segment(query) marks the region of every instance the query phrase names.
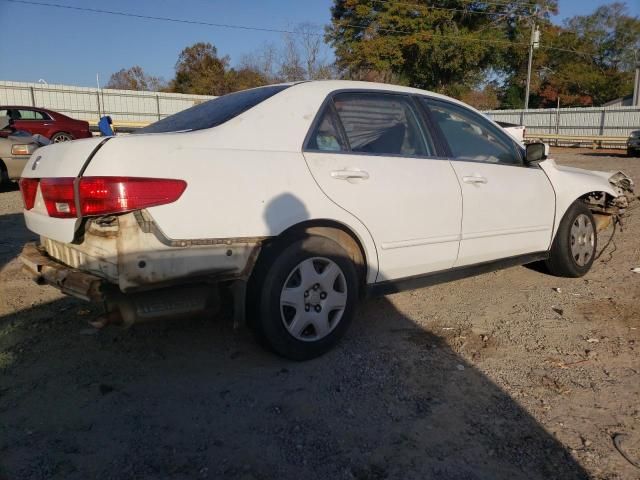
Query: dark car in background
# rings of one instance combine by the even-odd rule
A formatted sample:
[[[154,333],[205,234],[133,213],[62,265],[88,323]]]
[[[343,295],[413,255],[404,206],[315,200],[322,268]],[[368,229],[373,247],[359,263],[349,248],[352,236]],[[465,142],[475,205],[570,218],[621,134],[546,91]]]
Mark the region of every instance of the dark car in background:
[[[90,131],[88,122],[74,119],[60,113],[43,108],[20,106],[0,106],[0,116],[7,116],[12,120],[14,125],[17,130],[26,131],[32,134],[39,134],[51,140],[52,144],[80,138],[90,138],[92,135]]]
[[[640,130],[632,131],[627,141],[627,152],[628,156],[636,156],[640,155]]]

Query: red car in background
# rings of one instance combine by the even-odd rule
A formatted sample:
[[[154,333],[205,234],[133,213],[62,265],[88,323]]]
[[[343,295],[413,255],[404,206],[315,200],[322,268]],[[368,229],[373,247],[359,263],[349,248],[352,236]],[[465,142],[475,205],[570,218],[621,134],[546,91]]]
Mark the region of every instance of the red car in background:
[[[88,138],[92,136],[90,131],[88,122],[74,119],[57,112],[46,109],[34,107],[14,106],[0,106],[0,116],[9,116],[14,122],[14,127],[18,130],[28,131],[32,134],[40,134],[50,139],[52,143],[56,143],[81,138]]]

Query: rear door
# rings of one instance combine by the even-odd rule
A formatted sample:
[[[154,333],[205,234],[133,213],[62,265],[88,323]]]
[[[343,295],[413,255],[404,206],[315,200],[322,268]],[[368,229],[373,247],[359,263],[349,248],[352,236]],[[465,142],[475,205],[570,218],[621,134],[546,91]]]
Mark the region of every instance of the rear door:
[[[457,257],[462,213],[461,191],[454,171],[448,159],[438,157],[433,139],[423,123],[416,100],[406,95],[374,91],[336,92],[325,103],[318,115],[305,144],[305,159],[318,185],[331,200],[358,218],[369,230],[376,244],[379,266],[377,281],[397,279],[452,267]]]
[[[34,134],[40,134],[46,136],[51,119],[46,113],[37,110],[27,109],[13,109],[11,115],[14,120],[15,127],[19,130],[24,130]]]
[[[456,266],[461,266],[547,250],[550,246],[555,210],[555,194],[550,182],[543,170],[538,165],[526,166],[522,152],[512,138],[481,115],[465,107],[448,101],[423,98],[422,102],[426,106],[433,123],[447,142],[452,165],[462,188],[463,200],[463,215],[461,244]]]

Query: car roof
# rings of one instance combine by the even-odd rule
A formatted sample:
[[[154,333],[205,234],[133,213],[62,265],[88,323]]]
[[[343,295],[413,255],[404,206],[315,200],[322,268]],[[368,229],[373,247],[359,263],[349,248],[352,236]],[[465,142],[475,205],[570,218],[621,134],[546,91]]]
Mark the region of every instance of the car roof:
[[[334,91],[341,90],[357,90],[361,89],[366,90],[374,90],[419,95],[423,95],[463,104],[462,102],[447,96],[434,92],[417,88],[398,85],[374,82],[350,80],[314,80],[310,81],[301,82],[290,84],[297,89],[311,89],[323,91],[328,94]]]
[[[69,120],[76,120],[64,114],[57,111],[41,107],[28,106],[24,105],[0,105],[0,109],[12,109],[31,110],[44,112],[54,117],[54,120],[58,119],[58,120],[62,119]]]
[[[0,109],[16,109],[33,110],[37,110],[49,112],[50,110],[40,107],[28,106],[22,105],[0,105]]]

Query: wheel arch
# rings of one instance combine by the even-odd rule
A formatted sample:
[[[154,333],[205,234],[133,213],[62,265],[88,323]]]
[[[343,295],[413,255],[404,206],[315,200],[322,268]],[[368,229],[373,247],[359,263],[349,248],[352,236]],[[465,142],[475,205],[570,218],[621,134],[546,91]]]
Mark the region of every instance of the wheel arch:
[[[556,215],[554,225],[552,242],[554,240],[559,228],[560,223],[573,203],[580,201],[585,203],[596,219],[598,230],[606,227],[611,216],[610,214],[603,214],[603,209],[604,211],[609,203],[618,196],[613,189],[604,187],[589,188],[576,189],[571,195],[558,195],[556,201]],[[601,221],[607,220],[606,224]]]
[[[596,231],[599,232],[607,228],[610,224],[613,218],[617,213],[617,208],[611,206],[616,196],[609,192],[601,190],[595,190],[581,195],[577,200],[582,201],[588,207],[592,214],[596,223]]]
[[[368,258],[364,243],[353,229],[343,223],[334,220],[326,219],[314,219],[303,221],[291,226],[272,239],[268,243],[277,247],[277,246],[291,240],[307,235],[321,236],[332,240],[339,244],[348,253],[349,257],[355,264],[360,278],[361,286],[364,287],[367,278],[368,268]]]

